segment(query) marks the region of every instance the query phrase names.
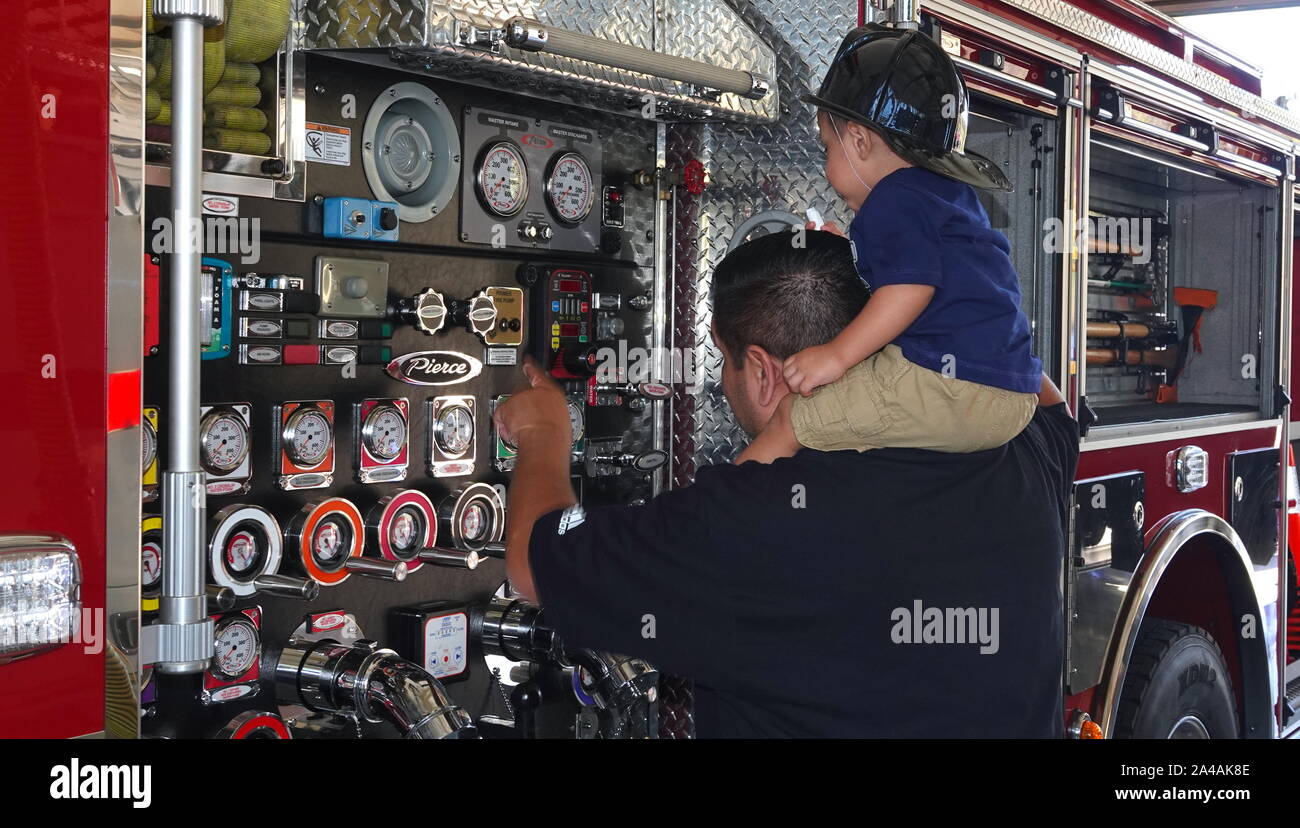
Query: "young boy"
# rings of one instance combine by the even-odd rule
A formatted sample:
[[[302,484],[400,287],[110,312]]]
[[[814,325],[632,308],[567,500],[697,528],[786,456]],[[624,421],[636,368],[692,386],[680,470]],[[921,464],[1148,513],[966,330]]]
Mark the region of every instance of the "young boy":
[[[768,461],[806,447],[827,450],[909,447],[951,452],[975,452],[1000,446],[1016,436],[1033,417],[1042,380],[1041,362],[1032,354],[1028,321],[1019,308],[1019,286],[1005,236],[992,229],[971,185],[1010,190],[1006,177],[991,162],[963,150],[967,99],[963,82],[948,56],[923,33],[872,26],[857,28],[846,37],[817,95],[803,98],[816,106],[829,183],[856,213],[849,231],[858,272],[873,294],[861,313],[831,342],[796,353],[784,362],[784,376],[790,391],[767,426],[735,462]]]

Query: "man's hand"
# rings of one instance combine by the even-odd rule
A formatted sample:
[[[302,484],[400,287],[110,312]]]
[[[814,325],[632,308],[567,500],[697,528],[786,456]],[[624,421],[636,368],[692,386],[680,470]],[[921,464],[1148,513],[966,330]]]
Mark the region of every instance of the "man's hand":
[[[846,364],[839,350],[829,344],[810,347],[787,358],[783,364],[783,373],[786,384],[793,393],[810,396],[815,389],[839,379],[851,365]]]
[[[531,356],[525,356],[522,370],[528,385],[512,394],[508,400],[495,411],[493,419],[502,436],[522,451],[528,446],[538,445],[537,440],[550,440],[567,447],[573,442],[566,398],[560,386],[544,372]]]

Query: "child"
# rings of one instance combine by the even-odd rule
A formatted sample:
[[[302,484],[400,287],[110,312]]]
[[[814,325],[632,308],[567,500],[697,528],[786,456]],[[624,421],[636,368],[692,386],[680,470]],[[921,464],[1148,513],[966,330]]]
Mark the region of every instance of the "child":
[[[1032,354],[1028,321],[1019,308],[1019,286],[1005,236],[992,229],[971,185],[1010,190],[1008,179],[991,162],[963,150],[967,93],[953,63],[933,41],[921,33],[871,25],[853,30],[845,39],[817,95],[803,98],[816,106],[829,184],[857,212],[849,231],[858,272],[873,294],[861,312],[833,341],[791,355],[783,365],[790,392],[763,431],[737,460],[767,462],[806,447],[827,450],[905,447],[971,453],[1000,446],[1019,434],[1033,416],[1042,379],[1041,362]]]

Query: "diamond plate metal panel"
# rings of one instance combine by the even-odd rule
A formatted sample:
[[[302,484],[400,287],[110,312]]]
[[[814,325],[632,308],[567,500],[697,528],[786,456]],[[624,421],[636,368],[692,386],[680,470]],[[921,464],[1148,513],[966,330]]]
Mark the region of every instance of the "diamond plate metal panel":
[[[721,391],[721,355],[710,340],[712,270],[723,257],[737,228],[755,214],[776,209],[802,215],[807,206],[816,206],[826,218],[846,227],[852,216],[824,180],[813,109],[797,101],[801,93],[817,87],[842,36],[857,23],[857,4],[851,0],[794,4],[765,0],[736,2],[738,14],[776,49],[776,70],[782,107],[779,122],[769,126],[680,124],[668,128],[667,167],[679,171],[692,157],[701,161],[709,174],[709,186],[699,197],[677,188],[671,221],[672,291],[671,346],[690,352],[698,374],[694,385],[680,386],[672,402],[672,486],[689,485],[701,465],[730,462],[749,440],[735,421]],[[663,675],[660,682],[661,738],[680,738],[693,731],[692,688],[688,680]]]
[[[439,3],[428,0],[295,0],[296,38],[299,49],[383,49],[392,60],[408,68],[477,85],[521,87],[538,96],[627,115],[639,113],[646,93],[658,100],[658,117],[665,120],[727,117],[757,122],[774,121],[780,106],[775,92],[756,101],[725,93],[715,101],[698,97],[688,85],[554,55],[506,50],[499,54],[457,45],[455,35],[457,21],[489,29],[517,15],[582,34],[770,77],[776,60],[772,51],[722,0],[633,0],[534,0],[530,2],[495,2],[491,0]],[[690,30],[664,37],[669,28],[685,26]]]

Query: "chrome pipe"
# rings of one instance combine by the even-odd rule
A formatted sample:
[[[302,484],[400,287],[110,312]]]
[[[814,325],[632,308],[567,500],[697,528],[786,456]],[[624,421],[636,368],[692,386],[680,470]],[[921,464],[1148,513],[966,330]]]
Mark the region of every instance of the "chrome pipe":
[[[314,580],[297,578],[276,574],[264,574],[254,578],[254,586],[259,592],[272,596],[308,600],[313,600],[319,595],[320,584]]]

